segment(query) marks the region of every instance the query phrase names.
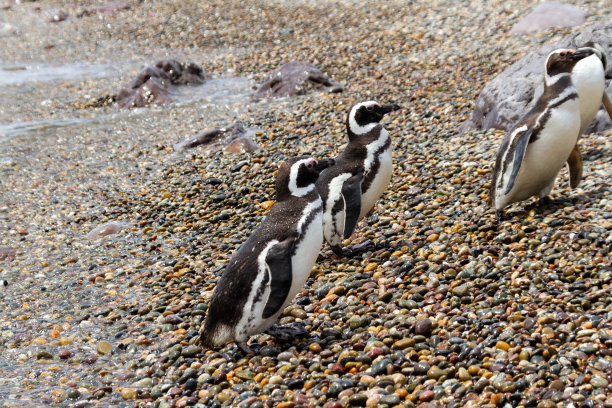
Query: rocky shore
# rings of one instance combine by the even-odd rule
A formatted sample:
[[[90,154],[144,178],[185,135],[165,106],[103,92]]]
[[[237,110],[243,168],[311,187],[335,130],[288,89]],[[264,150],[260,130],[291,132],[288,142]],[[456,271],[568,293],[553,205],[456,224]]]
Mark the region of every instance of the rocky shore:
[[[553,191],[554,205],[542,211],[533,200],[508,207],[508,220],[497,226],[493,211],[486,207],[490,173],[503,132],[490,129],[458,133],[459,126],[470,117],[479,92],[494,77],[531,50],[555,43],[582,27],[554,28],[529,36],[508,33],[528,11],[532,2],[398,1],[371,3],[356,1],[165,1],[110,3],[55,1],[18,2],[0,0],[0,276],[9,283],[0,293],[0,406],[135,407],[350,407],[612,407],[612,311],[610,251],[612,244],[612,132],[608,130],[583,137],[584,180],[578,189],[569,190],[567,170],[563,170]],[[205,351],[196,343],[208,300],[226,262],[272,206],[274,174],[277,162],[302,153],[321,158],[339,153],[344,145],[346,111],[354,102],[372,99],[405,107],[384,122],[395,144],[395,168],[392,183],[373,215],[360,223],[348,247],[371,241],[375,247],[352,258],[339,259],[325,246],[304,289],[282,315],[280,323],[302,322],[311,336],[283,344],[264,334],[252,339],[263,346],[258,355],[238,355],[233,344]],[[168,105],[126,110],[105,102],[147,66],[166,58],[198,64],[213,80],[181,92]],[[315,91],[301,96],[273,99],[252,98],[268,73],[290,61],[308,61],[341,86],[342,92]],[[172,147],[209,129],[224,127],[241,122],[261,149],[241,153],[195,148],[178,152]],[[612,10],[604,0],[574,2],[585,14],[586,26],[611,22]]]

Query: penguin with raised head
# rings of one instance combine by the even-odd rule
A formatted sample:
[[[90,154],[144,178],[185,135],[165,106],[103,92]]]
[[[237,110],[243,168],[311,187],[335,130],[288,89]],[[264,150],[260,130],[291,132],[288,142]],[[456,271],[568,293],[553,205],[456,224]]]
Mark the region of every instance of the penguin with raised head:
[[[604,50],[601,45],[590,42],[578,49],[585,48],[589,48],[593,50],[593,54],[577,62],[573,69],[571,74],[572,82],[577,90],[579,98],[581,123],[580,128],[579,135],[583,134],[594,119],[602,103],[612,119],[612,107],[605,91],[606,86],[605,81],[605,74],[607,63],[607,58]],[[570,185],[573,189],[578,186],[582,177],[582,157],[577,143],[567,160],[570,177]]]
[[[350,110],[346,120],[348,143],[345,149],[335,160],[335,165],[322,172],[316,183],[317,188],[323,201],[323,225],[324,237],[338,257],[343,255],[341,241],[351,236],[359,220],[371,211],[389,183],[392,175],[392,147],[390,135],[380,122],[387,113],[400,109],[396,104],[380,104],[374,101],[367,101],[355,104]]]
[[[278,170],[276,184],[276,201],[269,214],[230,260],[212,295],[205,320],[200,333],[202,346],[211,347],[234,341],[246,354],[252,351],[247,343],[250,336],[269,330],[283,310],[303,287],[319,254],[323,242],[322,221],[322,201],[314,184],[321,171],[334,163],[333,159],[316,160],[311,158],[296,158],[281,164]],[[280,326],[270,334],[281,336],[284,329]],[[294,328],[288,326],[286,331],[289,335]]]
[[[570,155],[576,144],[581,123],[578,93],[572,82],[571,73],[577,62],[593,54],[593,49],[584,48],[579,50],[567,49],[558,49],[551,52],[546,59],[543,92],[532,109],[514,125],[504,138],[498,153],[490,187],[489,204],[496,209],[497,220],[503,219],[503,209],[509,204],[524,200],[537,194],[543,204],[549,201],[548,196],[553,187],[556,176]]]

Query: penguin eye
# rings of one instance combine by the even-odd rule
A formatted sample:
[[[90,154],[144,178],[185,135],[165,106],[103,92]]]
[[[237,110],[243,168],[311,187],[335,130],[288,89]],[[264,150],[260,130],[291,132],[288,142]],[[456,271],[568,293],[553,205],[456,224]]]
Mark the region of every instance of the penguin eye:
[[[312,169],[313,168],[315,163],[314,161],[310,161],[309,163],[308,161],[307,167],[308,169]]]
[[[366,109],[371,112],[372,111],[374,110],[374,106],[367,106]]]
[[[567,54],[567,52],[565,51],[563,51],[558,54],[562,57],[565,57]]]

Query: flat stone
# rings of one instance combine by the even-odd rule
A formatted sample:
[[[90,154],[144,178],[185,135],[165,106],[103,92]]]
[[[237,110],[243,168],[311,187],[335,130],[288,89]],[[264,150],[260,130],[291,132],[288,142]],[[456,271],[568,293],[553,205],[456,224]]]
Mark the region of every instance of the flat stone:
[[[96,347],[97,352],[100,354],[104,355],[110,353],[112,349],[112,345],[107,341],[99,341]]]
[[[585,15],[578,7],[568,4],[553,1],[549,2],[544,2],[539,4],[523,18],[513,26],[510,32],[514,34],[532,34],[546,30],[553,27],[569,27],[581,25],[586,21]]]

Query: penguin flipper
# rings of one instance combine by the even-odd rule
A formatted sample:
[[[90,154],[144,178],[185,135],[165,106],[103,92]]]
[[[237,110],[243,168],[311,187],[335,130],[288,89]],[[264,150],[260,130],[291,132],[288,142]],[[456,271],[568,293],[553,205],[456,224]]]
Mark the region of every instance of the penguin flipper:
[[[582,177],[583,169],[583,164],[580,150],[577,143],[567,160],[569,170],[570,182],[570,186],[572,189],[577,187],[580,183]]]
[[[346,180],[342,187],[342,195],[344,199],[345,211],[345,218],[343,236],[345,240],[350,237],[355,229],[356,228],[361,210],[361,201],[362,191],[361,186],[363,179],[364,172],[362,170]]]
[[[268,318],[277,313],[284,303],[290,291],[292,280],[292,271],[291,254],[293,250],[295,241],[294,236],[271,247],[265,259],[271,277],[270,288],[270,293],[262,314],[262,318]]]
[[[515,144],[515,148],[514,157],[512,164],[512,170],[504,194],[508,194],[512,189],[521,166],[525,154],[526,148],[533,133],[533,127],[529,127],[522,131],[517,132],[514,136],[517,140]]]

